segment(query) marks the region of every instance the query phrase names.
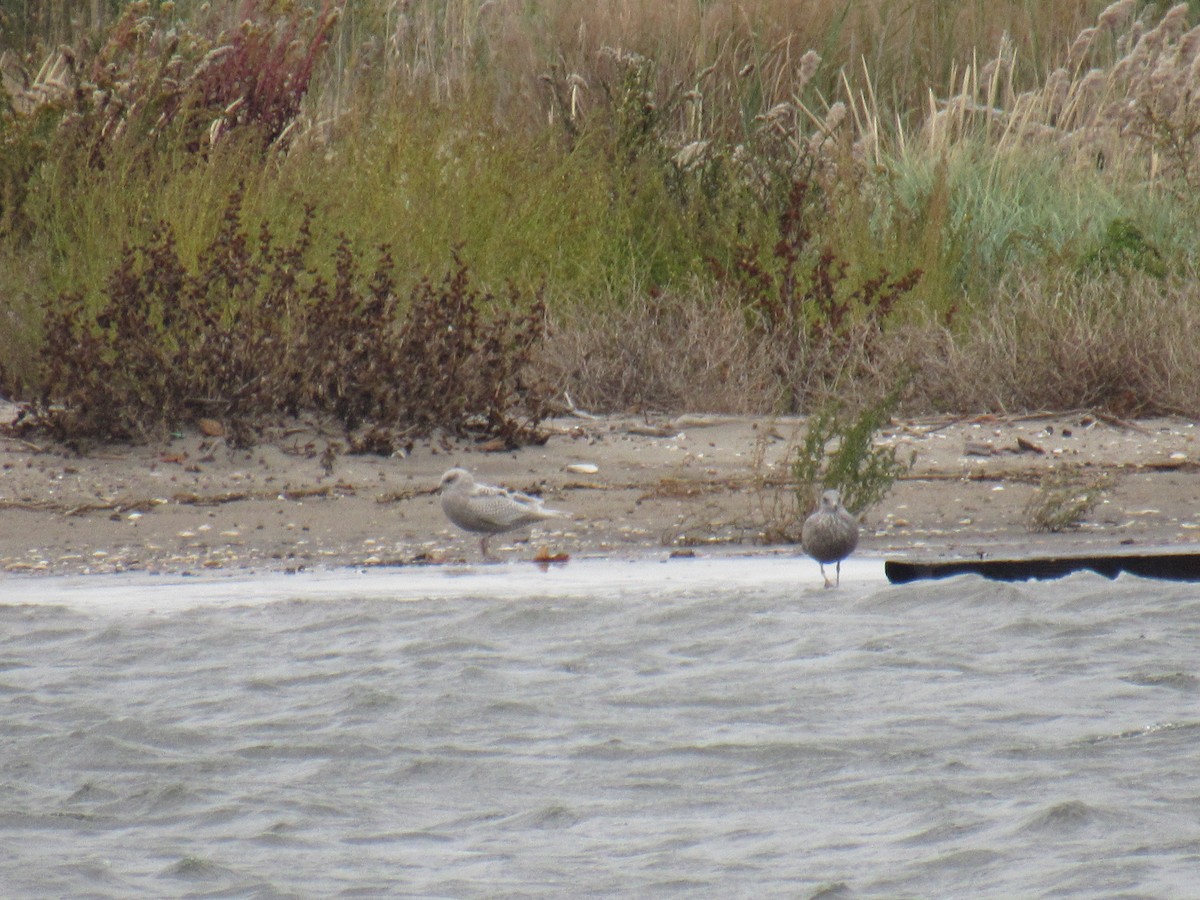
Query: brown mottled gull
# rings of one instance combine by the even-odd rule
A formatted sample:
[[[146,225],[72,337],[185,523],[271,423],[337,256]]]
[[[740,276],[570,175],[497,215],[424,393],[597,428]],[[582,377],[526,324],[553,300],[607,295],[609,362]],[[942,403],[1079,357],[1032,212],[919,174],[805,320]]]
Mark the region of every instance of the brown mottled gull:
[[[485,558],[489,558],[488,541],[491,535],[511,531],[547,519],[568,516],[564,512],[545,508],[539,498],[500,487],[476,482],[470,472],[461,468],[452,468],[443,474],[439,487],[443,512],[453,524],[466,531],[481,534],[481,550]]]
[[[805,551],[819,562],[826,589],[835,585],[824,572],[824,564],[836,562],[837,584],[840,584],[840,562],[851,554],[857,545],[859,530],[858,522],[842,505],[838,491],[831,489],[822,494],[819,508],[807,518],[802,528],[802,541]]]

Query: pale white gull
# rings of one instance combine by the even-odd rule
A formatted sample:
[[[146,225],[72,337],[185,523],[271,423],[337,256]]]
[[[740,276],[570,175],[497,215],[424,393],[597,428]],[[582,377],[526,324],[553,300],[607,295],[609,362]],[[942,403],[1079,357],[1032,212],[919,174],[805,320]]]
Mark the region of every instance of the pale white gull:
[[[444,473],[439,486],[443,511],[451,523],[464,530],[482,535],[480,545],[484,557],[489,559],[488,542],[490,536],[521,528],[546,519],[566,517],[567,513],[544,507],[541,499],[497,486],[476,482],[469,471],[455,467]]]

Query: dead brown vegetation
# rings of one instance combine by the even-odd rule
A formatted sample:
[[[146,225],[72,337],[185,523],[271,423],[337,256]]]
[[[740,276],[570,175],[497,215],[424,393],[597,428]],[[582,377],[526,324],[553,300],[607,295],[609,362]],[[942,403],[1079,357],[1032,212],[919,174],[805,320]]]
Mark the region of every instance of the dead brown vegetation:
[[[389,252],[383,248],[372,270],[363,272],[358,255],[345,238],[337,245],[330,279],[311,250],[311,209],[292,243],[279,243],[265,225],[252,238],[241,218],[241,193],[234,193],[215,237],[192,268],[179,256],[171,229],[161,225],[144,246],[126,247],[98,298],[72,292],[57,297],[46,311],[38,397],[26,406],[20,429],[47,429],[60,440],[145,440],[206,417],[220,421],[233,444],[248,444],[265,418],[311,411],[330,413],[349,430],[372,424],[412,435],[440,429],[491,436],[513,444],[537,439],[536,426],[546,412],[546,391],[528,375],[531,356],[544,335],[545,313],[540,297],[528,300],[514,290],[501,299],[472,285],[466,265],[457,258],[442,280],[422,279],[402,304]]]
[[[695,296],[672,293],[638,299],[611,310],[573,314],[571,322],[551,329],[541,364],[558,380],[567,384],[572,399],[585,409],[704,409],[728,412],[766,412],[777,403],[780,387],[772,374],[770,358],[755,352],[740,309],[727,296],[707,297],[699,287]]]
[[[755,341],[747,335],[737,304],[729,299],[667,299],[630,306],[609,317],[598,316],[569,332],[560,330],[549,343],[547,363],[581,405],[597,408],[707,409],[746,413],[775,413],[794,390],[816,403],[834,396],[854,408],[906,382],[900,409],[912,414],[990,410],[1012,413],[1049,409],[1094,408],[1122,416],[1169,414],[1200,415],[1200,371],[1195,364],[1195,336],[1200,330],[1200,293],[1195,279],[1162,280],[1143,274],[1064,278],[1024,274],[1001,287],[997,303],[966,327],[950,329],[936,322],[900,322],[881,339],[872,334],[874,365],[850,378],[822,379],[821,368],[832,364],[825,342],[804,345],[796,356],[789,337]]]
[[[253,131],[263,147],[278,142],[296,118],[340,11],[332,0],[308,14],[288,14],[270,0],[244,0],[233,9],[206,7],[183,28],[169,27],[162,13],[143,0],[128,3],[97,49],[61,47],[47,57],[35,73],[16,53],[6,52],[0,59],[4,90],[16,112],[27,115],[42,107],[57,107],[65,112],[61,127],[73,134],[88,163],[102,166],[105,151],[115,141],[154,139],[174,133],[191,152],[201,150],[232,130]]]
[[[938,328],[913,328],[894,349],[913,375],[910,400],[918,409],[967,412],[983,409],[1012,412],[1046,409],[1095,408],[1123,416],[1175,413],[1200,415],[1200,370],[1196,367],[1195,336],[1200,325],[1200,294],[1195,277],[1165,281],[1143,274],[1068,278],[1024,273],[999,289],[997,302],[964,333],[956,335]]]

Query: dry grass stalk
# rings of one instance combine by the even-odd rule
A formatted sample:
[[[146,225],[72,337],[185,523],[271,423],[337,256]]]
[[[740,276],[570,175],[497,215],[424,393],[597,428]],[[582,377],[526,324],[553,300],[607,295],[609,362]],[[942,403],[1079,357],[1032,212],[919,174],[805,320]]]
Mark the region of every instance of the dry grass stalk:
[[[9,51],[0,52],[0,87],[10,100],[14,112],[22,116],[28,116],[42,106],[66,102],[71,92],[71,63],[66,53],[59,50],[47,56],[36,74],[31,75],[22,65],[16,55]]]
[[[747,327],[747,311],[730,294],[698,296],[672,294],[632,300],[619,308],[593,312],[573,311],[570,327],[552,327],[539,365],[549,382],[564,386],[581,408],[596,410],[697,410],[743,414],[767,414],[809,409],[835,398],[853,408],[887,392],[913,363],[895,348],[917,346],[903,329],[884,337],[877,324],[869,320],[845,325],[835,342],[821,333],[811,334],[785,329],[769,332]]]
[[[26,119],[46,107],[63,112],[61,128],[72,132],[97,163],[101,151],[127,135],[144,139],[179,131],[184,145],[196,151],[202,143],[215,144],[222,135],[236,128],[257,131],[264,146],[283,142],[295,119],[341,10],[332,0],[324,0],[320,8],[301,15],[284,15],[268,0],[244,0],[235,8],[215,10],[207,6],[183,27],[176,27],[162,10],[153,10],[145,0],[129,3],[97,47],[61,48],[47,54],[37,74],[32,76],[15,54],[0,55],[3,94],[11,99],[13,112]]]

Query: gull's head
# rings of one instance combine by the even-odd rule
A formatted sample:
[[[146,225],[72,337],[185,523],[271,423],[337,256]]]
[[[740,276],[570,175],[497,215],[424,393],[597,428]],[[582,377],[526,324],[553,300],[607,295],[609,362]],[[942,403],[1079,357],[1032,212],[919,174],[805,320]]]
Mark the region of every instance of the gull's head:
[[[467,487],[473,484],[473,479],[471,475],[467,470],[456,467],[445,472],[441,478],[438,490],[443,493],[456,488]]]
[[[822,512],[835,512],[841,505],[840,495],[837,489],[830,489],[823,492],[821,499],[820,508]]]

